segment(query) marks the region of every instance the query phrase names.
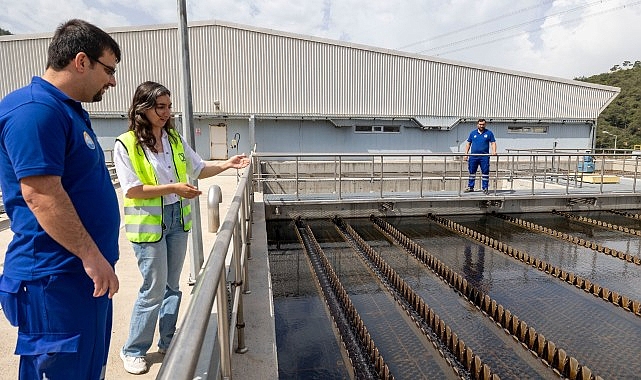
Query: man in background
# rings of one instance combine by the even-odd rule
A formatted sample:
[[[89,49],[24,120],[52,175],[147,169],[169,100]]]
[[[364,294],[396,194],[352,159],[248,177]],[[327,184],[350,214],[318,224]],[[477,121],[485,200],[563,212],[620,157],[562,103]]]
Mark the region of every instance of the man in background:
[[[115,40],[98,27],[81,20],[71,20],[58,27],[49,46],[45,73],[40,77],[34,77],[29,85],[7,95],[0,103],[0,181],[5,209],[10,219],[14,235],[5,255],[4,271],[0,277],[0,304],[11,325],[19,327],[15,353],[20,355],[19,379],[104,379],[111,332],[112,316],[112,298],[120,286],[113,267],[118,259],[119,213],[118,202],[104,159],[104,154],[92,129],[88,114],[79,102],[99,102],[106,90],[116,85],[114,74],[122,53]]]
[[[464,192],[474,192],[476,173],[480,165],[482,176],[482,190],[485,194],[489,194],[489,182],[490,160],[489,154],[491,149],[492,155],[496,155],[496,141],[492,132],[486,128],[486,119],[479,119],[477,123],[477,129],[472,131],[468,137],[465,152],[465,160],[468,160],[468,164],[469,176],[468,185]],[[470,152],[473,156],[467,156]]]

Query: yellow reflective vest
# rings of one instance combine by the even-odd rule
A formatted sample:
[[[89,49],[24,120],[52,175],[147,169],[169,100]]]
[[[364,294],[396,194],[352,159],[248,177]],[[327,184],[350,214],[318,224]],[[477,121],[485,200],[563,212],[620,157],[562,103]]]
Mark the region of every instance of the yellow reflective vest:
[[[132,242],[139,243],[157,242],[162,239],[163,231],[163,201],[162,197],[143,199],[129,198],[123,196],[125,230],[127,238]],[[144,185],[158,185],[156,174],[142,146],[136,142],[136,138],[133,130],[116,137],[125,147],[136,174]],[[175,142],[169,139],[171,147],[174,165],[179,182],[187,183],[187,171],[183,143],[177,132],[171,130],[171,134],[175,137]],[[192,225],[190,201],[180,197],[182,222],[184,231],[189,231]]]

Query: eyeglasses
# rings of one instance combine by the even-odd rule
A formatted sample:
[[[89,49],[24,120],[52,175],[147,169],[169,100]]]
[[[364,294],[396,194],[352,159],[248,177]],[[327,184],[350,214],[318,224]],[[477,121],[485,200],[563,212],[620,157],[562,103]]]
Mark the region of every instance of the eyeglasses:
[[[87,58],[88,56],[90,60],[97,62],[105,68],[105,71],[108,76],[115,76],[116,70],[116,68],[105,64],[98,59],[90,56],[87,53]]]

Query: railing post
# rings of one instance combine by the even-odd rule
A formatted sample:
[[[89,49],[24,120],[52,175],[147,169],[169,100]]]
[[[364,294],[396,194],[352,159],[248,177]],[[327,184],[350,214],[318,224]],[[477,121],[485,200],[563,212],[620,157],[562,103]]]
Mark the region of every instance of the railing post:
[[[443,168],[442,181],[443,184],[442,189],[444,191],[446,190],[446,186],[447,168],[447,157],[445,154],[443,158],[444,160],[444,164]]]
[[[569,194],[570,173],[571,167],[571,156],[568,156],[568,168],[566,176],[566,195]],[[560,158],[559,160],[559,167],[560,165]]]
[[[338,158],[338,199],[341,200],[342,198],[342,156],[339,155]]]
[[[512,191],[514,188],[515,172],[514,167],[515,157],[513,156],[511,157],[510,158],[510,190]]]
[[[238,308],[236,318],[236,326],[238,334],[238,345],[236,351],[238,353],[247,353],[247,348],[245,344],[244,333],[245,321],[244,323],[243,300],[243,290],[246,280],[243,269],[243,243],[242,245],[243,236],[242,232],[243,228],[241,227],[244,222],[243,210],[241,207],[241,213],[234,229],[233,239],[234,241],[234,261],[235,285],[240,287],[238,294]]]
[[[299,193],[299,156],[296,156],[295,165],[296,163],[295,172],[295,178],[296,188],[295,192],[296,196],[296,200],[300,200]]]
[[[408,193],[411,189],[411,165],[412,157],[410,154],[408,157],[408,191],[407,189]]]
[[[420,174],[420,183],[419,192],[421,199],[423,196],[423,191],[424,173],[424,157],[425,156],[421,155]]]
[[[373,193],[374,184],[375,168],[375,157],[373,154],[371,157],[371,167],[370,186],[370,193]]]
[[[599,193],[602,194],[603,192],[603,181],[605,169],[605,155],[603,155],[601,156],[602,160],[601,173],[600,178],[600,182]]]
[[[548,160],[548,156],[546,155],[544,159],[543,181],[543,189],[546,189],[547,177],[547,170]],[[554,158],[553,156],[551,159],[552,162],[551,175],[554,175],[554,167],[555,163]],[[557,179],[559,178],[557,177],[556,177]]]
[[[636,191],[637,175],[638,171],[639,155],[636,155],[635,158],[635,166],[633,184],[633,193],[637,192]]]
[[[337,193],[338,189],[338,183],[337,183],[339,179],[338,177],[337,166],[337,156],[334,156],[334,193]]]
[[[247,256],[248,260],[251,260],[251,241],[253,234],[253,217],[252,213],[253,195],[253,190],[252,188],[253,180],[251,172],[248,175],[248,185],[245,189],[245,210],[246,224],[246,232],[245,236],[247,249]]]
[[[494,157],[496,158],[495,169],[494,188],[494,193],[496,196],[497,192],[498,183],[499,171],[499,156],[497,155]]]
[[[534,190],[535,186],[536,166],[536,155],[532,155],[531,158],[531,193],[533,196],[535,192]]]
[[[226,280],[225,267],[223,264],[216,292],[217,315],[218,335],[218,341],[220,348],[221,364],[221,377],[224,379],[231,379],[232,374],[231,367],[231,357],[229,337],[229,324],[228,295],[226,285]]]
[[[383,199],[383,195],[384,189],[383,190],[384,180],[384,173],[383,175],[384,169],[384,165],[383,161],[384,159],[382,154],[380,157],[381,161],[380,174],[380,198]]]
[[[250,258],[251,245],[251,241],[249,237],[250,220],[247,216],[247,212],[245,207],[241,207],[240,224],[241,245],[241,258],[243,255],[244,252],[246,257],[248,261]],[[246,261],[243,267],[245,271],[243,281],[243,293],[247,294],[251,293],[249,285],[249,278],[246,274],[248,265]],[[246,191],[243,198],[243,203],[248,202],[248,196]]]
[[[461,196],[463,183],[463,168],[464,164],[462,163],[466,162],[465,157],[466,157],[464,154],[462,157],[461,155],[459,170],[459,185],[458,196]],[[468,176],[469,178],[469,173]]]

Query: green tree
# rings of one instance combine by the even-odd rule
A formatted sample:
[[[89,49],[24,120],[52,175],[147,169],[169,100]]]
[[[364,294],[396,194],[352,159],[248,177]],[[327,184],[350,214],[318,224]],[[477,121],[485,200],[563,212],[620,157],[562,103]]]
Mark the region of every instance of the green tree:
[[[607,108],[602,112],[597,121],[598,131],[596,141],[596,148],[612,147],[612,137],[601,132],[605,131],[618,136],[618,146],[632,148],[632,146],[641,144],[641,61],[635,59],[634,63],[627,60],[620,65],[614,65],[610,72],[587,77],[575,78],[578,80],[598,84],[613,86],[621,88],[621,92]]]
[[[0,35],[11,35],[12,33],[7,30],[0,28]]]

